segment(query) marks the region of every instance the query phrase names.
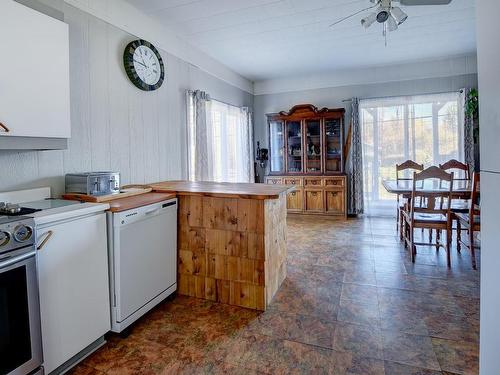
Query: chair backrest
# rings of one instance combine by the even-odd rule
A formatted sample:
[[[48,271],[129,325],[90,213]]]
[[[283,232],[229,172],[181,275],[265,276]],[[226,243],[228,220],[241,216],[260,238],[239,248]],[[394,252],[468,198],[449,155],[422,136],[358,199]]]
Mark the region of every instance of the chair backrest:
[[[471,222],[474,222],[474,216],[480,216],[480,173],[478,172],[474,172],[473,175],[472,184],[471,199],[469,211],[470,218]]]
[[[435,166],[432,166],[419,173],[415,172],[413,178],[413,184],[411,204],[411,216],[413,221],[415,213],[430,214],[441,214],[446,216],[448,220],[451,220],[451,203],[453,187],[453,172],[449,173]],[[448,187],[443,187],[443,182],[447,182]],[[429,184],[425,184],[426,180],[430,180]],[[439,183],[432,184],[433,181],[437,181]],[[433,185],[434,189],[429,188]]]
[[[407,160],[401,164],[397,164],[396,167],[396,177],[397,181],[410,181],[413,179],[410,177],[401,177],[399,173],[407,170],[420,171],[420,172],[424,170],[424,165],[411,160]]]
[[[439,167],[440,168],[446,171],[454,170],[458,171],[462,171],[464,172],[463,176],[465,177],[461,178],[457,175],[455,175],[455,181],[460,180],[470,181],[470,169],[468,165],[459,161],[455,159],[451,159],[443,164],[440,164]]]

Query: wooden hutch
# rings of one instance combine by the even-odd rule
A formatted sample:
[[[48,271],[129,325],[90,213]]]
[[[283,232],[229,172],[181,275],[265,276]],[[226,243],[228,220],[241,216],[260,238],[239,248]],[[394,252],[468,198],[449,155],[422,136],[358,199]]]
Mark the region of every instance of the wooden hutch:
[[[296,186],[296,190],[288,194],[287,201],[288,213],[312,214],[334,216],[343,218],[347,217],[346,195],[347,183],[344,171],[344,109],[319,109],[309,104],[301,104],[293,107],[290,111],[267,115],[269,128],[269,153],[270,171],[266,179],[266,184],[290,184]]]

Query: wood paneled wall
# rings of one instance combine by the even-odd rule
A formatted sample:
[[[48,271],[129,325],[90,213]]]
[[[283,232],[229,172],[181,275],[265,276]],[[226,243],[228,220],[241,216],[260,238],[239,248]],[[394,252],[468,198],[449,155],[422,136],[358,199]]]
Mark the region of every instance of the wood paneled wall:
[[[190,89],[202,89],[210,93],[212,97],[239,105],[253,107],[253,96],[210,75],[166,52],[160,51],[166,65],[166,81],[159,90],[152,92],[141,92],[130,83],[123,69],[122,56],[125,45],[136,37],[58,0],[43,0],[44,9],[48,9],[47,4],[64,16],[64,21],[70,25],[70,57],[72,137],[67,151],[17,152],[0,150],[0,163],[2,170],[0,181],[0,191],[45,186],[51,186],[56,196],[64,191],[64,173],[112,169],[121,172],[123,184],[186,178],[186,162],[185,90]],[[23,0],[24,5],[37,4],[37,0]]]

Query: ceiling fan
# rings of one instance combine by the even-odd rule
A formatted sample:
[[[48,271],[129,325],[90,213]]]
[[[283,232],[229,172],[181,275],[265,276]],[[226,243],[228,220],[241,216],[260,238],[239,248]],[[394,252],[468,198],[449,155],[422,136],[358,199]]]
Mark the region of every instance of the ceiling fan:
[[[361,19],[361,25],[366,28],[368,28],[376,22],[383,24],[383,35],[386,36],[386,31],[393,31],[397,30],[399,26],[407,20],[408,16],[400,7],[392,5],[394,3],[398,3],[403,6],[442,5],[446,5],[450,4],[452,0],[370,0],[374,5],[363,9],[339,20],[329,26],[333,26],[361,13],[372,9],[376,8],[372,13]]]

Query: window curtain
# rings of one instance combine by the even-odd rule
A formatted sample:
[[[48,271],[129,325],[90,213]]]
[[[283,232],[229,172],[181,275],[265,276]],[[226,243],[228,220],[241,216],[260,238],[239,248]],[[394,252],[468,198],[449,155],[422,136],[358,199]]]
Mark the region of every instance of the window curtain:
[[[396,211],[396,203],[395,196],[386,192],[382,185],[383,180],[396,178],[395,165],[409,159],[413,160],[427,167],[441,164],[451,159],[464,160],[463,102],[459,92],[360,100],[360,118],[362,133],[365,213],[374,216],[393,216]]]
[[[189,179],[193,181],[238,182],[254,182],[253,154],[252,113],[247,107],[238,107],[212,99],[207,93],[200,91],[188,91],[187,96],[188,122],[188,159]]]
[[[348,212],[351,214],[362,214],[364,211],[363,188],[363,166],[362,143],[359,113],[359,98],[353,98],[351,102],[351,146],[349,150],[347,169],[349,184],[349,197]]]
[[[460,120],[463,124],[464,136],[464,162],[469,165],[470,170],[474,172],[475,166],[474,138],[473,129],[474,125],[473,120],[473,116],[468,115],[466,112],[465,105],[468,100],[471,89],[461,89],[459,98],[462,108]]]

